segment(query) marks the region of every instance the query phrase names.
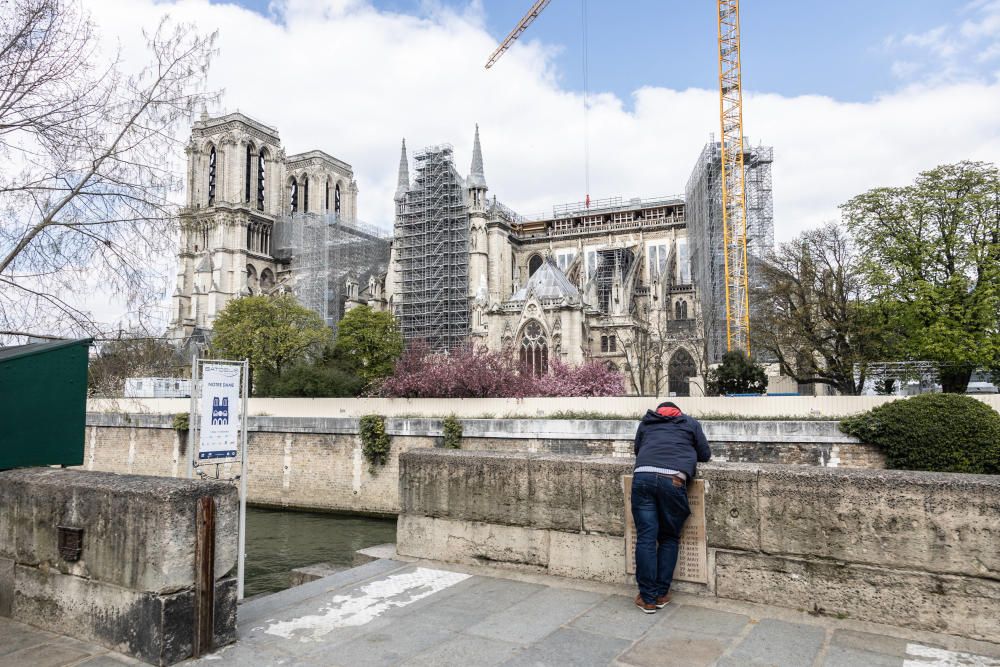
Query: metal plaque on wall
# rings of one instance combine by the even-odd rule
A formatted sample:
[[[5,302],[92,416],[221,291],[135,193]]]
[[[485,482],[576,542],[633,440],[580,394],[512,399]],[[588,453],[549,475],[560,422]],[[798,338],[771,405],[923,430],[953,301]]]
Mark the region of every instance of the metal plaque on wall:
[[[678,559],[674,574],[674,579],[683,581],[708,584],[706,523],[705,518],[705,491],[704,480],[696,479],[689,484],[687,488],[689,506],[691,513],[684,525],[680,541]],[[632,475],[625,475],[622,479],[625,507],[625,522],[626,570],[628,574],[635,574],[635,528],[631,510],[631,493]]]

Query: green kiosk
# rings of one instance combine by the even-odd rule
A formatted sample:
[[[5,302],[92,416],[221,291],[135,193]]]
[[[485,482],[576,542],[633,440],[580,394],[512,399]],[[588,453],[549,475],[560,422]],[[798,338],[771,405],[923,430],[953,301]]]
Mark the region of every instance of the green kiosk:
[[[55,341],[0,348],[0,470],[18,467],[48,465],[81,466],[84,457],[88,356],[91,339]]]

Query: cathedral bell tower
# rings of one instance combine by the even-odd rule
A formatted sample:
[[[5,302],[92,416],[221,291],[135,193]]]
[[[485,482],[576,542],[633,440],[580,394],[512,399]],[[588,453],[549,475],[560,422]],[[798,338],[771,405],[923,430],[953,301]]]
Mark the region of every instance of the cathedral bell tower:
[[[469,214],[469,292],[471,320],[471,332],[473,336],[486,336],[485,310],[489,303],[489,251],[487,239],[487,202],[486,195],[488,188],[484,174],[483,159],[478,125],[476,125],[470,174],[466,182]]]

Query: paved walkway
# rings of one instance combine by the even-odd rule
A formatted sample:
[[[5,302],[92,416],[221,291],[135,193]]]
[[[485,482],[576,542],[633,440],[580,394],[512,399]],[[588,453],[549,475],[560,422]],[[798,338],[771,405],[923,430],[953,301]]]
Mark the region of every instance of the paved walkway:
[[[145,665],[143,663],[100,647],[0,617],[0,667],[121,667],[125,665]]]
[[[427,666],[620,665],[635,667],[705,666],[734,667],[773,665],[784,667],[926,667],[930,665],[1000,667],[1000,645],[805,614],[766,606],[725,602],[679,594],[671,605],[654,615],[645,615],[633,606],[631,589],[527,575],[515,579],[497,578],[497,571],[478,570],[381,560],[277,594],[248,602],[240,610],[240,642],[194,664],[217,667],[253,664],[356,667],[383,665]]]
[[[1000,667],[1000,645],[861,622],[820,617],[784,609],[681,595],[656,615],[644,615],[633,606],[631,589],[532,575],[507,574],[501,579],[496,571],[390,560],[380,560],[279,593],[252,600],[240,607],[239,643],[184,665],[209,667],[287,665],[346,667],[389,665],[461,666],[516,665],[663,667],[749,667],[771,665],[782,667]],[[0,667],[85,665],[89,667],[138,664],[133,660],[57,635],[0,618]]]

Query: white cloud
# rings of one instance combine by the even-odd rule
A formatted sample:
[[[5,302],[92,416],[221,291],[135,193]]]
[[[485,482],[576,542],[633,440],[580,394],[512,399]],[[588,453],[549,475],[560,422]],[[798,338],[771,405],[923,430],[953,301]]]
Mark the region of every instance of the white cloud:
[[[940,25],[920,33],[911,33],[900,36],[892,35],[885,40],[885,48],[898,59],[891,70],[899,78],[910,81],[917,74],[930,81],[947,82],[982,78],[985,72],[987,77],[1000,78],[1000,72],[988,70],[1000,56],[1000,0],[973,0],[962,7],[958,14],[968,17],[963,20]]]
[[[214,86],[224,89],[224,110],[238,109],[278,128],[289,153],[320,148],[352,164],[360,187],[359,216],[375,225],[390,226],[400,137],[413,149],[444,142],[454,143],[459,169],[468,169],[474,124],[480,123],[488,184],[499,199],[522,213],[540,212],[558,203],[583,200],[584,192],[582,99],[560,87],[552,57],[555,47],[526,38],[488,72],[482,68],[496,41],[485,30],[478,2],[461,14],[437,7],[423,18],[378,11],[362,0],[292,0],[272,4],[273,20],[234,6],[209,4],[204,1],[92,0],[87,3],[107,35],[120,38],[126,59],[142,58],[140,27],[153,25],[165,10],[178,20],[196,22],[203,31],[219,29],[219,54],[210,76]],[[967,158],[996,160],[1000,151],[1000,83],[996,81],[915,84],[866,103],[845,103],[826,97],[749,93],[744,104],[747,135],[775,147],[774,184],[776,237],[781,241],[804,229],[838,216],[837,205],[870,187],[908,183],[922,169]],[[692,165],[709,134],[718,131],[718,95],[706,80],[706,89],[675,90],[649,87],[636,91],[632,112],[612,93],[593,94],[590,120],[592,198],[682,193]],[[1000,3],[981,3],[974,18]]]

